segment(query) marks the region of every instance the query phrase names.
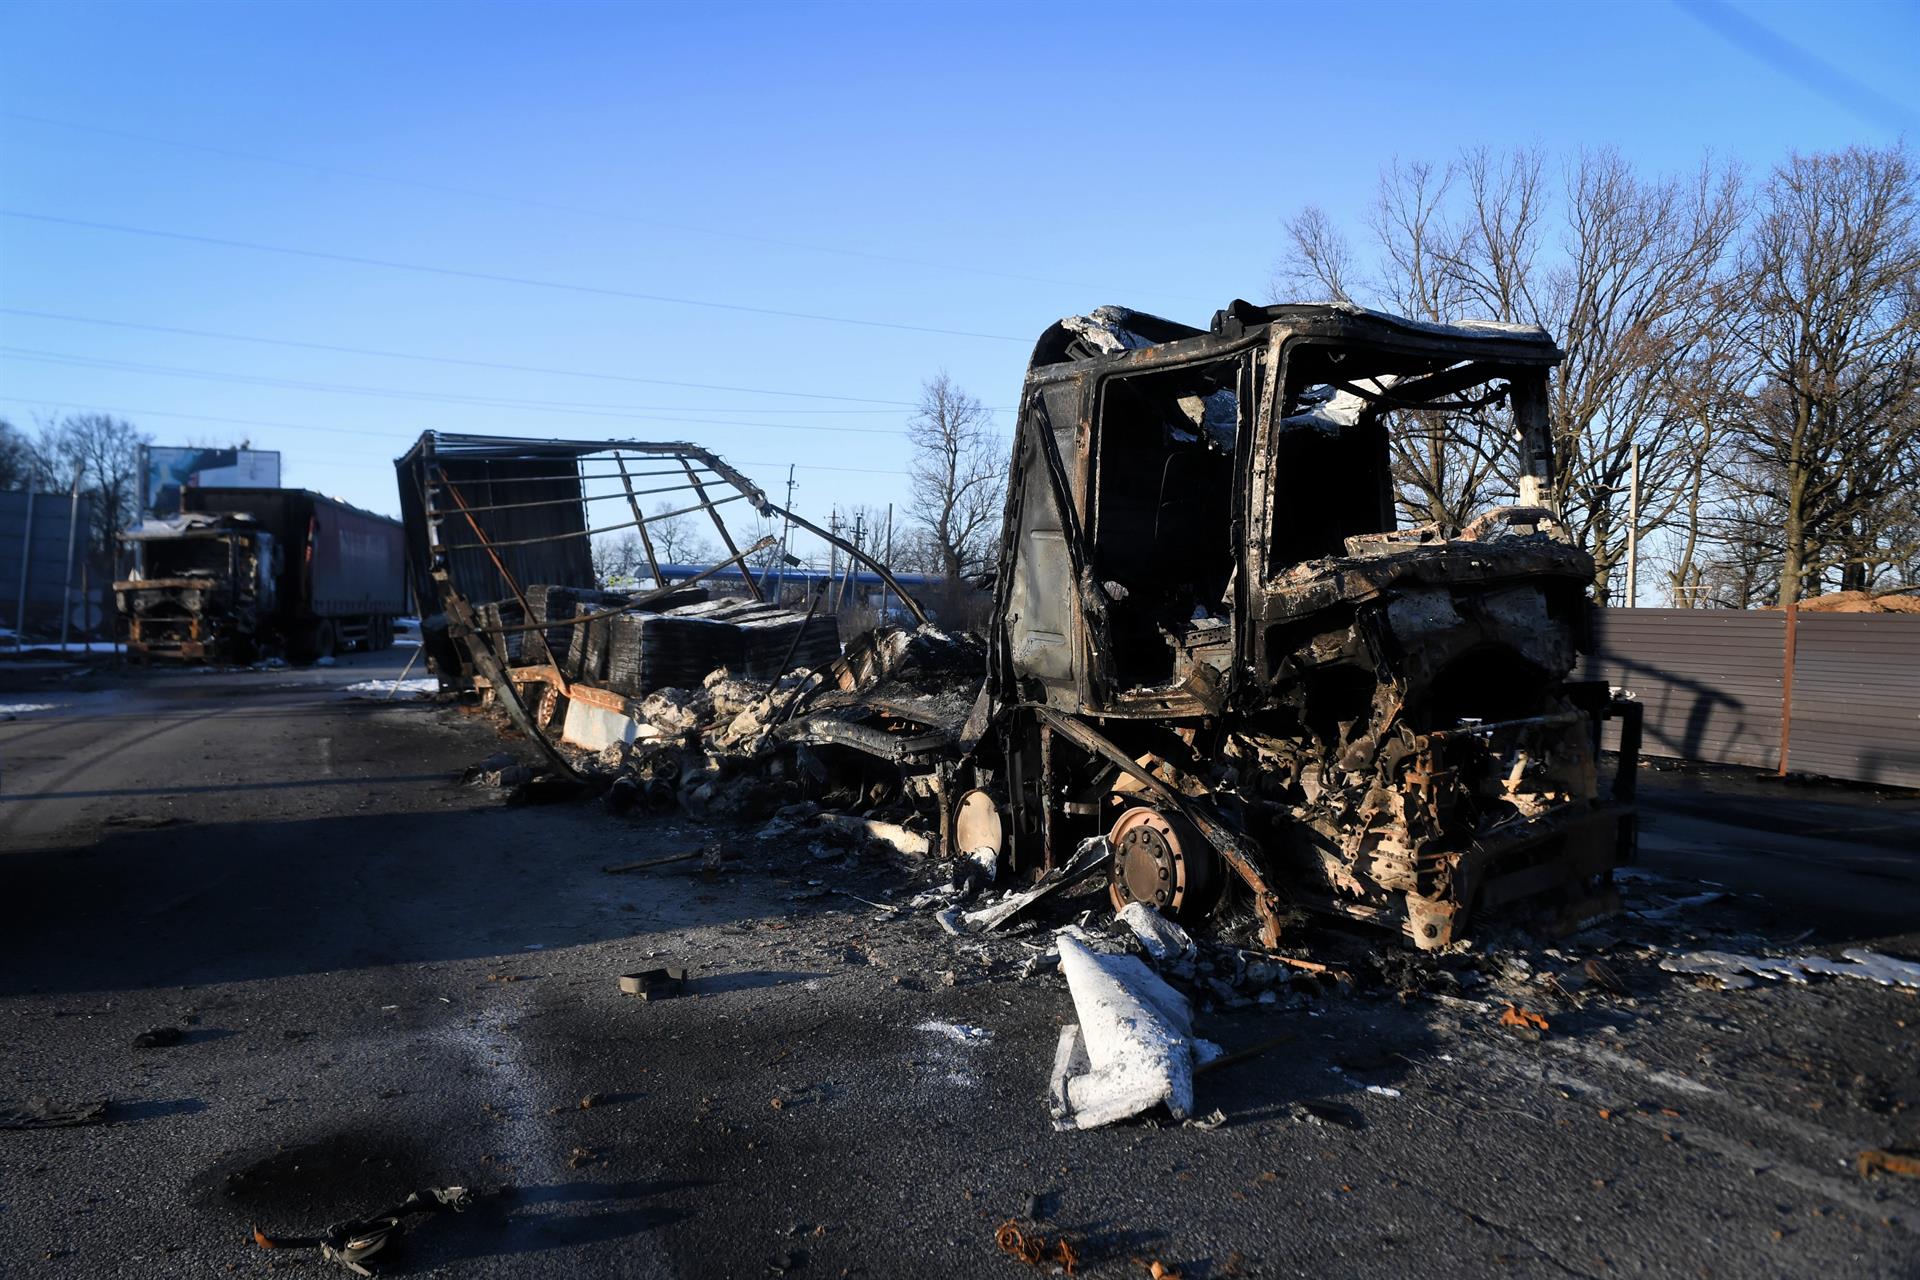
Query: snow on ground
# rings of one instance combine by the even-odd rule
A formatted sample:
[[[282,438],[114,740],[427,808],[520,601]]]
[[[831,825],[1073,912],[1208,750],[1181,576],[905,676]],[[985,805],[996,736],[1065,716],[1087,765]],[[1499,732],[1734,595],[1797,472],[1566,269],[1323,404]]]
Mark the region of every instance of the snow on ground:
[[[422,677],[402,680],[376,679],[357,682],[344,687],[343,692],[350,693],[387,695],[396,693],[417,694],[438,692],[439,684],[437,677]]]
[[[56,642],[19,644],[0,644],[0,655],[14,653],[62,653],[62,646]],[[117,653],[120,647],[114,642],[107,641],[95,642],[84,642],[74,641],[67,645],[65,651],[71,653]]]
[[[57,704],[29,703],[16,703],[14,704],[0,704],[0,715],[10,716],[35,712],[48,711],[57,709]]]

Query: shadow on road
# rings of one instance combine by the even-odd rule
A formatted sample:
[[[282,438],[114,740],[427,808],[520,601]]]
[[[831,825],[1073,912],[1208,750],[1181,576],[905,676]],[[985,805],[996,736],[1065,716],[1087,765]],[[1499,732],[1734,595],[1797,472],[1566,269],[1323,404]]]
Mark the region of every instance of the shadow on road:
[[[132,989],[250,980],[386,965],[428,963],[567,946],[641,932],[659,912],[674,912],[673,925],[723,922],[745,911],[748,897],[732,888],[708,895],[654,894],[652,877],[606,877],[597,870],[610,851],[645,850],[686,838],[678,823],[613,824],[593,805],[526,809],[483,804],[478,807],[112,829],[91,847],[17,850],[4,859],[12,924],[0,934],[0,995]],[[369,788],[408,780],[397,776],[352,784]]]

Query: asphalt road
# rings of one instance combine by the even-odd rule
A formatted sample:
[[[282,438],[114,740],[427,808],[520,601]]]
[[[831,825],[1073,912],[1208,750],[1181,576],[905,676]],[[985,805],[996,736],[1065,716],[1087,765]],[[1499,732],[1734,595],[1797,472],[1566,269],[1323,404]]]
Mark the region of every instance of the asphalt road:
[[[1202,1011],[1198,1030],[1231,1050],[1267,1042],[1267,1052],[1201,1078],[1198,1109],[1224,1113],[1217,1129],[1133,1123],[1087,1133],[1054,1133],[1043,1098],[1055,1042],[1072,1006],[1061,978],[1017,976],[1034,933],[988,946],[957,943],[921,914],[882,912],[834,891],[905,901],[917,869],[671,818],[615,818],[591,805],[514,807],[457,774],[503,744],[491,722],[450,707],[349,696],[346,683],[397,670],[405,650],[310,671],[1,677],[0,717],[0,1099],[111,1100],[106,1124],[0,1133],[0,1274],[41,1277],[345,1274],[308,1252],[258,1250],[248,1228],[295,1235],[377,1210],[417,1187],[459,1183],[482,1191],[476,1208],[422,1223],[402,1256],[407,1273],[453,1276],[1022,1276],[993,1235],[1012,1216],[1074,1241],[1086,1276],[1184,1275],[1913,1276],[1920,1273],[1920,1182],[1855,1172],[1859,1149],[1920,1144],[1920,997],[1850,979],[1726,992],[1659,969],[1658,958],[1689,946],[1869,946],[1920,957],[1920,805],[1891,797],[1649,773],[1645,862],[1630,882],[1632,914],[1555,952],[1518,942],[1415,974],[1367,959],[1374,938],[1316,927],[1298,941],[1355,973],[1351,989],[1315,986],[1273,1004]],[[1555,994],[1536,979],[1601,953],[1631,995]],[[686,995],[647,1004],[617,993],[617,974],[669,963],[693,968]],[[737,858],[615,876],[600,867],[712,844]],[[1544,1039],[1521,1040],[1495,1018],[1509,999],[1552,1020]],[[132,1038],[159,1025],[186,1032],[173,1047],[136,1049]]]

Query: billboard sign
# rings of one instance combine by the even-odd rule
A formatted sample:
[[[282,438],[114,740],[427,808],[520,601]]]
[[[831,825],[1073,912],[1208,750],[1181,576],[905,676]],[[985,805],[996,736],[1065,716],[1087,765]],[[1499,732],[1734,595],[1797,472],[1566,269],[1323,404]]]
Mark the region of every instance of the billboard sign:
[[[170,515],[181,510],[181,490],[195,487],[279,488],[280,484],[280,453],[239,448],[208,448],[148,446],[144,449],[145,509],[150,514]]]

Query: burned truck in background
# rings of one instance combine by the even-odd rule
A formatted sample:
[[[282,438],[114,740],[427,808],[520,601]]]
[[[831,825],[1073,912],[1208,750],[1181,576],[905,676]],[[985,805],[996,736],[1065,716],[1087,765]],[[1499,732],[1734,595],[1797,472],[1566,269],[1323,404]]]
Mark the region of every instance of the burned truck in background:
[[[132,562],[130,577],[114,584],[118,610],[126,622],[128,653],[135,658],[246,662],[274,650],[301,662],[328,656],[343,648],[384,649],[394,642],[394,618],[407,612],[408,602],[400,522],[309,491],[277,488],[189,488],[182,491],[183,510],[175,516],[145,519],[120,535]]]
[[[1560,354],[1544,330],[1500,325],[1431,326],[1333,304],[1255,307],[1236,301],[1204,331],[1115,307],[1058,323],[1039,339],[1026,380],[1013,450],[986,686],[962,735],[975,790],[956,799],[957,839],[1003,843],[1004,861],[1029,876],[1055,867],[1085,838],[1104,834],[1113,852],[1111,894],[1191,921],[1240,903],[1270,944],[1295,905],[1397,927],[1422,949],[1447,945],[1471,916],[1508,907],[1569,923],[1615,906],[1610,872],[1634,855],[1638,708],[1569,678],[1587,631],[1591,561],[1554,519],[1546,386]],[[1511,504],[1485,511],[1464,528],[1398,527],[1391,432],[1444,433],[1462,414],[1508,438]],[[1600,722],[1623,718],[1617,768],[1600,777]]]

